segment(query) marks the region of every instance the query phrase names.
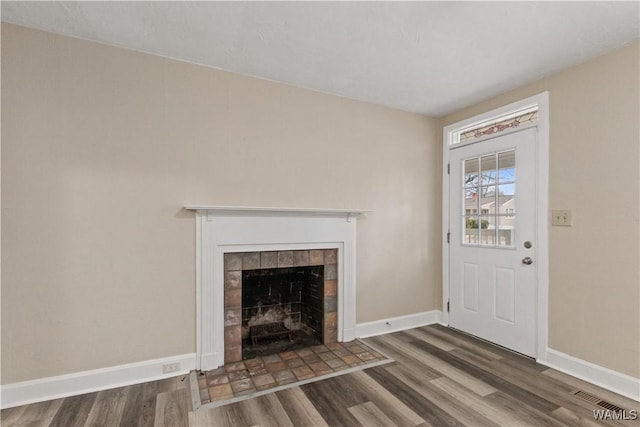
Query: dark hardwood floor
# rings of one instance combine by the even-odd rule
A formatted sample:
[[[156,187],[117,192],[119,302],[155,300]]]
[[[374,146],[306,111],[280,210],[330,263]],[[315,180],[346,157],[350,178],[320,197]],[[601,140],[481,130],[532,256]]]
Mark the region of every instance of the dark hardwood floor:
[[[181,377],[8,409],[2,411],[2,426],[288,426],[599,426],[640,425],[638,420],[615,420],[610,412],[607,420],[595,420],[594,409],[607,416],[604,408],[574,395],[576,391],[581,390],[624,409],[627,419],[640,409],[639,403],[543,366],[530,359],[438,325],[433,325],[364,340],[395,360],[389,364],[283,390],[216,408],[203,407],[195,412],[191,410],[188,377]]]

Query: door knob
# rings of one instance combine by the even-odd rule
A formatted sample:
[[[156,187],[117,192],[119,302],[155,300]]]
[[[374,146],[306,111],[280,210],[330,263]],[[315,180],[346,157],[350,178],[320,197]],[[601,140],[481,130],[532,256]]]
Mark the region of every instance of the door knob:
[[[522,259],[522,263],[526,265],[531,265],[533,263],[533,259],[530,257],[526,257]]]

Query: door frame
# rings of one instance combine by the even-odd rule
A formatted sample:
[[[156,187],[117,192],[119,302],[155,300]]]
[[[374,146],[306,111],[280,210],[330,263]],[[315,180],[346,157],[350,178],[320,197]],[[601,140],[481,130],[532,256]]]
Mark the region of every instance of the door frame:
[[[536,302],[536,360],[545,362],[548,345],[548,301],[549,269],[549,153],[549,95],[547,91],[509,104],[458,122],[445,126],[443,130],[443,198],[442,225],[443,229],[442,238],[442,323],[449,326],[449,313],[447,309],[449,300],[450,260],[450,247],[448,243],[448,235],[451,225],[449,220],[450,208],[449,174],[448,172],[450,145],[454,132],[484,122],[530,107],[538,106],[538,121],[535,125],[538,130],[538,135],[536,147],[536,168],[537,172],[536,181],[536,243],[537,247],[535,284],[537,297]]]

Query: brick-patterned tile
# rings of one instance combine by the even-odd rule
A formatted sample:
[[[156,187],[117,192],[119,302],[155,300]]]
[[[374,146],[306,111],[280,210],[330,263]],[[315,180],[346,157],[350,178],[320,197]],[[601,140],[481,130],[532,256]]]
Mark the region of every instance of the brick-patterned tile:
[[[225,271],[225,277],[224,288],[225,292],[229,290],[241,289],[241,278],[242,276],[241,271]]]
[[[341,358],[345,363],[351,366],[355,365],[356,364],[361,361],[356,355],[350,354],[352,355],[345,356]]]
[[[286,363],[289,368],[293,368],[305,365],[305,361],[300,358],[297,358],[289,360]]]
[[[344,348],[340,348],[335,350],[334,349],[333,353],[340,357],[342,357],[347,356],[352,354],[350,351]]]
[[[278,254],[278,266],[279,268],[288,267],[292,267],[293,265],[294,258],[293,257],[293,251],[279,251]]]
[[[292,369],[293,374],[299,379],[297,380],[302,380],[312,378],[316,376],[316,375],[308,366],[304,365],[304,366],[297,367]]]
[[[327,249],[329,250],[324,250],[324,261],[325,265],[332,264],[336,264],[337,262],[337,249]]]
[[[361,360],[366,361],[374,360],[376,358],[369,352],[364,352],[362,353],[358,353],[355,355],[361,359]]]
[[[285,361],[278,361],[280,362],[268,363],[266,366],[267,371],[272,372],[273,372],[286,369],[287,366]]]
[[[208,377],[206,383],[208,387],[210,387],[229,383],[229,376],[226,374],[225,374],[213,377]],[[241,372],[243,371],[239,371],[237,372]]]
[[[328,360],[337,358],[336,354],[330,351],[329,352],[321,353],[317,356],[321,357],[319,358],[325,361]]]
[[[367,351],[366,349],[359,345],[355,345],[355,346],[348,347],[348,350],[355,354],[360,353]]]
[[[296,353],[301,357],[310,356],[314,354],[314,353],[310,348],[306,348],[296,351]]]
[[[278,354],[273,354],[271,355],[263,356],[262,359],[265,364],[273,363],[274,362],[278,362],[282,360]]]
[[[268,373],[268,370],[267,370],[265,365],[258,365],[249,369],[249,372],[251,376],[254,376]]]
[[[311,347],[311,350],[317,354],[320,353],[329,351],[329,349],[324,345],[317,345]]]
[[[248,270],[259,269],[261,265],[261,258],[259,252],[252,252],[250,253],[244,253],[242,257],[242,270]]]
[[[327,329],[328,328],[336,327],[337,323],[337,312],[334,312],[330,313],[325,313],[324,320],[324,325]]]
[[[326,371],[330,371],[332,369],[323,361],[319,361],[314,363],[309,364],[309,367],[317,374],[320,372]]]
[[[278,383],[279,384],[286,384],[295,381],[296,379],[295,375],[293,374],[291,370],[287,369],[286,370],[278,371],[273,373],[273,376]]]
[[[242,360],[242,349],[241,345],[234,345],[236,346],[229,345],[225,345],[225,354],[224,356],[225,364],[237,362]]]
[[[318,377],[384,359],[386,357],[359,341],[355,340],[349,343],[332,342],[324,345],[319,345],[299,350],[295,352],[291,351],[227,364],[223,367],[210,371],[198,377],[200,400],[203,404],[239,396],[248,396],[259,390],[267,390],[277,386]]]
[[[250,375],[249,371],[245,369],[246,370],[242,370],[231,372],[228,375],[230,383],[231,382],[235,382],[244,379],[250,378]]]
[[[233,392],[232,388],[230,384],[225,384],[213,387],[210,387],[209,390],[210,399],[214,400],[218,400],[233,397]]]
[[[271,385],[271,386],[275,385],[276,380],[274,378],[271,374],[262,374],[264,375],[259,375],[252,378],[252,379],[254,383],[257,388],[262,387],[267,385]]]
[[[325,328],[324,335],[323,339],[326,345],[329,345],[326,343],[335,343],[337,340],[337,327],[333,327],[329,328]]]
[[[309,251],[294,251],[293,254],[293,265],[296,266],[308,266],[309,264]]]
[[[327,280],[337,280],[337,269],[335,264],[333,265],[327,265],[325,262],[324,271],[324,279]]]
[[[336,359],[331,359],[324,362],[331,368],[334,369],[336,369],[340,367],[347,366],[343,360],[339,358],[334,358]]]
[[[264,366],[264,361],[259,357],[251,359],[244,360],[244,361],[246,368],[250,368],[249,369],[256,366]]]
[[[231,388],[232,388],[234,393],[238,393],[244,391],[255,388],[251,378],[248,378],[233,382],[230,383]]]
[[[318,265],[324,265],[324,251],[322,250],[310,250],[309,253],[309,265],[313,266]]]
[[[342,349],[344,348],[342,344],[343,343],[336,342],[332,342],[334,343],[325,344],[330,350],[334,351],[338,349]]]
[[[317,362],[321,360],[319,356],[315,354],[310,354],[312,355],[304,356],[302,358],[305,362],[305,363],[309,364]]]
[[[289,351],[287,352],[278,353],[281,359],[286,361],[287,360],[293,359],[299,356],[293,351]]]
[[[224,307],[236,307],[242,305],[242,293],[241,289],[232,289],[224,291]]]
[[[239,362],[238,362],[227,364],[224,367],[227,373],[244,370],[246,369],[245,363],[241,361]]]
[[[337,280],[325,280],[324,283],[324,295],[325,297],[330,296],[336,296],[337,294]]]
[[[225,271],[242,270],[242,254],[236,253],[228,253],[224,255],[224,267]]]
[[[208,383],[207,382],[207,378],[204,376],[202,376],[198,378],[198,385],[199,389],[202,389],[207,388]]]

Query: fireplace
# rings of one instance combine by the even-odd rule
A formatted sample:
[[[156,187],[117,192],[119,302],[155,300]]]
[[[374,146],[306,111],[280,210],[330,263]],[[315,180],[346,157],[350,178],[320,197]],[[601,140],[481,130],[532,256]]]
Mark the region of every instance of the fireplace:
[[[227,354],[238,360],[242,359],[242,271],[246,270],[299,267],[308,253],[308,266],[320,265],[324,267],[323,288],[325,309],[323,316],[323,342],[347,342],[355,339],[356,277],[355,259],[356,247],[356,218],[369,211],[341,209],[276,208],[187,205],[186,209],[196,211],[196,337],[197,369],[208,370],[224,365]],[[276,268],[266,266],[275,262]],[[319,256],[320,252],[323,258],[319,265]]]
[[[224,364],[270,354],[299,349],[307,346],[336,342],[338,337],[337,330],[338,248],[315,250],[270,251],[224,254],[225,278],[224,300],[225,305]]]

